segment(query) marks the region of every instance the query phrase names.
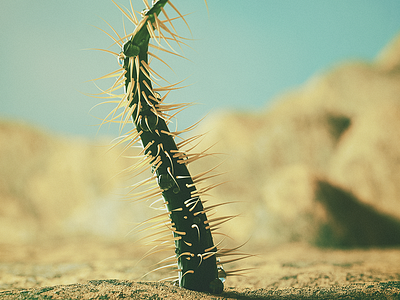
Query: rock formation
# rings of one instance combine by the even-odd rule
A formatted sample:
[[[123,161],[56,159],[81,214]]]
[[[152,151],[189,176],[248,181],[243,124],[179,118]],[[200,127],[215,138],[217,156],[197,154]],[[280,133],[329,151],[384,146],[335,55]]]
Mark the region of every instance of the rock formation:
[[[214,196],[223,201],[239,201],[237,208],[229,213],[241,213],[246,220],[240,230],[232,232],[235,238],[244,240],[252,236],[258,241],[268,243],[302,240],[324,246],[358,246],[400,244],[400,72],[399,37],[382,51],[375,63],[353,62],[341,64],[323,74],[316,75],[301,87],[290,92],[275,101],[273,106],[259,113],[225,112],[214,114],[204,125],[202,131],[209,131],[207,144],[216,143],[213,151],[227,153],[222,169],[230,171],[228,178],[229,182],[215,189]],[[209,166],[216,164],[210,160]]]
[[[51,238],[75,237],[89,235],[110,238],[124,237],[133,225],[132,216],[137,216],[132,207],[117,194],[125,193],[122,189],[129,184],[129,180],[115,176],[130,164],[128,159],[118,158],[122,151],[118,149],[107,151],[109,147],[106,141],[91,142],[83,139],[76,138],[59,137],[27,124],[13,121],[0,121],[0,240],[6,242],[28,242]]]

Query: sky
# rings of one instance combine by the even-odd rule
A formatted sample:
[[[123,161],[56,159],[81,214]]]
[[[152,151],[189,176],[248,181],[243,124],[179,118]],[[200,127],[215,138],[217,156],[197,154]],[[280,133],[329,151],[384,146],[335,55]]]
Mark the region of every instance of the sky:
[[[261,0],[208,0],[209,13],[203,0],[173,0],[173,4],[185,15],[191,29],[191,33],[182,21],[176,24],[178,33],[192,39],[187,41],[189,47],[182,48],[188,61],[163,53],[157,53],[174,68],[174,73],[157,63],[151,66],[174,83],[187,78],[183,84],[188,86],[168,96],[168,103],[194,102],[198,104],[177,115],[179,129],[189,126],[208,114],[211,118],[214,111],[258,111],[266,109],[285,91],[296,88],[317,74],[325,72],[339,63],[354,60],[372,62],[386,44],[400,33],[400,0]],[[110,109],[107,105],[95,107],[101,100],[86,95],[99,92],[91,80],[118,69],[117,60],[112,55],[88,48],[105,48],[119,53],[118,46],[108,47],[114,42],[98,28],[112,32],[105,20],[123,35],[123,16],[111,0],[1,0],[0,37],[0,118],[23,120],[53,133],[91,138],[104,135],[111,136],[118,134],[118,126],[98,128],[99,118],[105,117]],[[133,6],[138,12],[144,8],[143,1],[133,0]],[[129,7],[129,0],[115,0],[119,4]],[[128,32],[134,28],[125,18],[125,24]]]

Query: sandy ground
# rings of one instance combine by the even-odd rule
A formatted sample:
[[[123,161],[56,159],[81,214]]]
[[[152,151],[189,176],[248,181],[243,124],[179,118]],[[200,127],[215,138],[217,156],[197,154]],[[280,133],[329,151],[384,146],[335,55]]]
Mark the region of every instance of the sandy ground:
[[[137,299],[400,299],[400,248],[339,250],[335,249],[321,249],[302,244],[288,244],[271,248],[253,249],[256,256],[236,264],[224,266],[226,270],[241,268],[255,268],[248,271],[247,276],[227,277],[223,294],[215,295],[185,290],[173,285],[171,281],[157,282],[170,274],[164,273],[153,273],[145,277],[141,278],[159,258],[154,257],[139,261],[145,251],[129,242],[123,243],[116,243],[87,240],[62,241],[44,242],[39,245],[27,245],[21,246],[5,244],[0,245],[0,299],[122,299],[126,298]]]

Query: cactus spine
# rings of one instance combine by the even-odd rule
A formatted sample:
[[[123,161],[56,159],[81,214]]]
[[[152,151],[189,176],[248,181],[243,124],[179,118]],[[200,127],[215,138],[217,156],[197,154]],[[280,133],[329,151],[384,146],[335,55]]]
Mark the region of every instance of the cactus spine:
[[[163,100],[153,88],[153,84],[150,75],[151,71],[148,67],[148,48],[150,37],[155,35],[156,30],[160,31],[160,22],[157,17],[168,0],[159,0],[146,12],[131,37],[123,46],[123,51],[119,56],[124,59],[123,67],[125,71],[125,88],[129,108],[133,108],[132,118],[144,147],[145,153],[151,160],[151,165],[166,205],[170,213],[171,225],[175,242],[176,253],[180,275],[179,280],[180,286],[193,290],[202,291],[223,291],[222,283],[218,278],[216,259],[217,250],[214,244],[207,218],[192,178],[186,166],[187,162],[190,158],[185,153],[180,151],[174,140],[175,134],[170,132],[168,128],[160,106]]]
[[[149,47],[170,53],[175,54],[161,46],[161,41],[168,45],[173,42],[181,46],[181,37],[176,34],[172,21],[181,18],[187,24],[184,18],[170,1],[166,0],[153,1],[152,6],[145,0],[146,9],[142,12],[140,21],[136,18],[135,11],[130,12],[123,9],[112,0],[129,20],[136,25],[134,32],[121,38],[117,33],[117,39],[109,35],[122,49],[121,54],[105,50],[118,57],[122,68],[101,78],[117,77],[116,82],[112,87],[102,93],[111,97],[115,96],[114,91],[124,85],[124,93],[117,106],[109,115],[109,122],[114,122],[118,117],[124,127],[130,118],[136,127],[128,135],[121,139],[120,143],[129,141],[128,146],[141,141],[143,148],[143,159],[138,165],[151,165],[152,176],[151,180],[156,180],[158,186],[141,195],[140,199],[150,198],[161,194],[168,211],[169,222],[168,226],[173,233],[179,276],[179,285],[187,289],[220,293],[223,289],[223,283],[218,277],[219,268],[217,258],[218,252],[213,240],[210,222],[221,223],[231,218],[227,217],[208,220],[200,196],[205,191],[196,189],[196,184],[208,176],[208,171],[192,178],[187,167],[189,163],[206,155],[202,153],[189,153],[183,149],[195,139],[194,138],[178,143],[174,140],[183,132],[169,132],[168,124],[173,116],[169,116],[168,112],[184,108],[188,104],[174,105],[167,105],[164,101],[169,92],[177,88],[177,84],[154,88],[156,83],[153,76],[161,77],[149,65],[149,56],[163,61],[149,51]],[[179,16],[173,19],[169,18],[163,7],[168,3]],[[163,13],[167,20],[162,21],[158,18]],[[117,113],[118,109],[123,109],[122,113]],[[156,44],[149,44],[152,40]],[[159,95],[164,92],[164,96]]]

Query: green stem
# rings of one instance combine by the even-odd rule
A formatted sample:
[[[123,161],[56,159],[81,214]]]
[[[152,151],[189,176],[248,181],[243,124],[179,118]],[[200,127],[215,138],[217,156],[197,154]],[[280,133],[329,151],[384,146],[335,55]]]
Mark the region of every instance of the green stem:
[[[180,286],[191,290],[212,292],[217,293],[222,292],[223,284],[218,278],[218,273],[216,257],[217,249],[214,244],[208,220],[201,201],[185,161],[187,158],[184,153],[179,150],[174,140],[174,136],[170,132],[165,121],[158,112],[159,96],[153,89],[152,84],[146,71],[139,68],[148,65],[148,47],[151,35],[148,30],[148,25],[155,27],[155,15],[161,13],[161,9],[169,0],[159,0],[144,15],[130,40],[124,44],[123,49],[125,76],[125,87],[130,107],[135,106],[132,116],[133,121],[138,131],[147,156],[152,158],[152,167],[170,215],[171,225],[175,242],[179,270],[179,282]]]

